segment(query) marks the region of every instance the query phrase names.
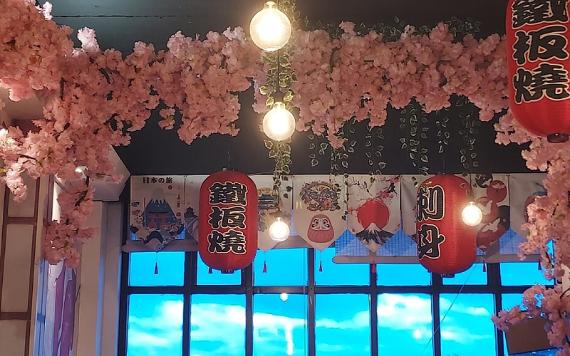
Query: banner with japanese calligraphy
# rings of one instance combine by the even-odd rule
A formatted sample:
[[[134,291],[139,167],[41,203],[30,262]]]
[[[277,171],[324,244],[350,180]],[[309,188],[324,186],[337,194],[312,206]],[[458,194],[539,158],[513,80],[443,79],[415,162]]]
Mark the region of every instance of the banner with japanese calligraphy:
[[[131,199],[129,208],[131,239],[143,241],[147,245],[151,246],[155,250],[160,250],[173,239],[184,239],[184,176],[132,176],[131,181]]]
[[[353,175],[346,177],[314,176],[292,176],[283,181],[280,188],[279,209],[273,191],[273,177],[268,175],[251,176],[256,184],[257,200],[258,248],[264,250],[281,247],[267,235],[268,224],[278,210],[290,223],[291,236],[300,236],[309,246],[323,249],[334,243],[346,261],[352,261],[351,256],[363,261],[396,261],[391,259],[400,257],[403,261],[410,262],[415,255],[417,187],[430,176],[419,175],[381,176]],[[206,176],[134,176],[131,180],[130,220],[131,238],[145,243],[144,251],[160,250],[172,239],[198,239],[200,187]],[[544,194],[542,183],[545,174],[509,174],[471,175],[463,178],[471,182],[475,201],[484,213],[483,222],[478,227],[477,241],[480,248],[478,254],[488,262],[516,259],[523,234],[520,227],[525,221],[526,206],[531,203],[535,196]],[[194,243],[168,246],[173,249],[195,248]],[[143,248],[132,245],[134,250]]]
[[[403,175],[400,177],[401,185],[401,201],[402,221],[403,233],[414,238],[416,233],[416,221],[417,199],[417,193],[419,185],[427,179],[433,177],[430,175]]]
[[[401,227],[400,193],[400,176],[393,176],[350,175],[346,180],[348,192],[348,210],[347,221],[350,232],[365,246],[373,252],[377,251],[379,247],[383,246]]]
[[[347,227],[344,217],[346,209],[345,196],[346,198],[346,189],[343,177],[327,176],[294,176],[293,181],[294,203],[294,223],[297,233],[312,247],[322,250],[328,247],[339,237],[343,234]]]
[[[258,226],[258,249],[265,251],[270,250],[279,243],[271,238],[268,231],[269,227],[278,214],[286,221],[291,221],[292,205],[292,181],[289,177],[285,177],[277,192],[274,191],[274,181],[273,176],[263,175],[250,176],[257,188],[258,198],[258,211],[259,215]]]
[[[509,182],[508,176],[504,174],[479,174],[471,176],[471,186],[475,202],[481,210],[483,214],[482,222],[476,227],[477,231],[477,247],[488,254],[493,254],[498,253],[498,242],[506,233],[510,228]]]
[[[258,195],[256,185],[248,176],[241,172],[225,170],[211,175],[203,182],[200,191],[199,238],[198,244],[200,256],[207,266],[223,271],[232,271],[244,268],[251,264],[257,252],[258,232]]]
[[[530,132],[547,137],[550,142],[560,142],[567,141],[570,134],[570,84],[568,71],[570,67],[569,20],[568,13],[570,5],[567,1],[521,0],[510,0],[507,7],[506,30],[509,74],[510,108],[518,122]]]
[[[184,223],[186,232],[185,237],[187,239],[192,239],[198,242],[198,225],[200,188],[203,182],[208,177],[204,175],[196,175],[192,176],[186,176],[184,182]]]

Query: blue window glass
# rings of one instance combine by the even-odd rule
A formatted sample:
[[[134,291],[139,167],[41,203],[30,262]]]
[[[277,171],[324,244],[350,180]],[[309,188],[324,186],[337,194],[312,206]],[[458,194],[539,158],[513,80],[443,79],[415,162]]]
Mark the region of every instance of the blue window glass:
[[[184,283],[184,268],[185,252],[138,252],[136,253],[130,253],[129,276],[129,285],[134,286],[182,286]]]
[[[461,273],[456,274],[450,278],[443,278],[443,285],[483,285],[487,284],[487,272],[484,271],[483,263],[474,263],[470,268],[465,271]]]
[[[182,355],[182,334],[183,296],[179,295],[130,295],[128,301],[128,310],[127,321],[128,325],[127,338],[127,356],[133,356],[166,355]]]
[[[431,275],[423,266],[418,263],[414,264],[377,264],[377,284],[380,285],[390,286],[417,285],[429,285],[431,282]]]
[[[442,294],[440,298],[441,342],[441,347],[442,355],[457,355],[466,356],[495,355],[495,329],[490,317],[494,314],[494,297],[490,294]]]
[[[511,286],[520,285],[533,285],[538,284],[547,285],[551,285],[554,283],[546,279],[542,270],[540,270],[538,262],[515,262],[511,263],[501,263],[500,265],[501,281],[503,285]]]
[[[198,258],[197,265],[197,285],[241,285],[241,270],[237,270],[231,273],[223,273],[218,270],[212,270],[206,265],[197,253]]]
[[[264,356],[269,355],[303,355],[307,354],[306,346],[307,344],[307,330],[306,326],[307,306],[307,297],[304,295],[284,294],[266,294],[254,296],[254,307],[253,322],[254,328],[253,335],[254,355]]]
[[[274,249],[266,252],[258,251],[253,265],[254,269],[254,283],[258,286],[301,286],[307,284],[307,248],[299,248],[297,249]],[[267,270],[264,273],[264,262]]]
[[[344,295],[317,295],[315,305],[315,339],[316,354],[320,356],[327,355],[325,356],[336,355],[340,356],[355,355],[370,355],[370,332],[369,299],[368,295]]]
[[[245,321],[246,317],[245,304],[245,296],[241,295],[193,295],[191,301],[191,335],[190,354],[198,356],[214,355],[235,356],[240,356],[245,355]]]
[[[329,248],[322,251],[315,250],[315,283],[318,285],[369,285],[369,264],[339,264],[332,262],[335,255],[335,248]]]
[[[380,355],[399,355],[403,356],[432,355],[433,343],[432,337],[433,333],[431,305],[431,296],[422,294],[380,294],[378,297],[378,343]]]

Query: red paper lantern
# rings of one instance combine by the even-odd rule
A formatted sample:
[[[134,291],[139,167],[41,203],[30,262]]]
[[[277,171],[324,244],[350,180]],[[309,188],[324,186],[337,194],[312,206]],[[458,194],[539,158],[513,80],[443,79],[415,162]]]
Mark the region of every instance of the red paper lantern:
[[[508,2],[506,27],[507,37],[507,57],[509,72],[510,108],[516,120],[531,133],[547,137],[550,142],[566,142],[570,134],[570,83],[568,70],[570,70],[569,23],[569,10],[570,4],[565,1],[531,0],[511,0]]]
[[[199,253],[205,264],[212,268],[228,272],[244,268],[251,264],[256,254],[258,237],[257,232],[258,213],[257,188],[253,181],[245,174],[234,171],[222,171],[209,176],[203,183],[200,190],[199,217]]]
[[[462,218],[462,211],[469,201],[470,185],[465,179],[452,175],[439,175],[424,181],[418,189],[417,214],[417,221],[416,226],[417,230],[418,256],[420,263],[431,272],[442,274],[453,274],[461,272],[467,269],[475,262],[477,249],[475,229],[463,223]]]

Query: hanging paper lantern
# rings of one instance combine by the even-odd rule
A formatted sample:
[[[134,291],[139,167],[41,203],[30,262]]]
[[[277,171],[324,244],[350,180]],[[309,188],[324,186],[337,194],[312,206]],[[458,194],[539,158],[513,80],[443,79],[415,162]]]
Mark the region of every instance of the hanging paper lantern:
[[[507,34],[507,58],[509,70],[510,108],[517,121],[531,133],[547,137],[550,142],[566,142],[570,134],[570,92],[568,71],[570,67],[568,21],[570,3],[565,1],[511,0],[508,2],[506,28]]]
[[[209,176],[203,183],[200,189],[199,240],[199,253],[205,264],[212,268],[228,272],[244,268],[251,264],[256,254],[257,248],[257,230],[258,212],[257,189],[253,181],[245,174],[233,171],[222,171]]]
[[[465,179],[452,175],[439,175],[426,180],[418,187],[417,206],[417,220],[416,224],[418,248],[418,257],[422,265],[432,272],[447,275],[461,272],[469,268],[474,262],[476,258],[476,232],[474,228],[463,223],[461,214],[463,209],[469,202],[470,185]]]

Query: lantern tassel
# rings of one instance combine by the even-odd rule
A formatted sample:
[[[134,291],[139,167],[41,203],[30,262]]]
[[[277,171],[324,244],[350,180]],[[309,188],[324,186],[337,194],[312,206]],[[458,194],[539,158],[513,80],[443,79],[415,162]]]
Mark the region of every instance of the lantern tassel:
[[[538,270],[541,271],[542,271],[542,266],[540,261],[538,261]]]
[[[211,267],[209,267],[209,269],[208,273],[211,274],[213,273],[213,271]]]
[[[266,261],[264,261],[263,266],[262,274],[263,273],[267,273],[267,266]]]
[[[159,262],[155,261],[154,271],[154,275],[158,275],[159,274],[159,270],[158,263]]]
[[[318,271],[321,272],[323,272],[322,260],[320,260],[319,263],[319,267]]]
[[[484,261],[483,266],[483,272],[487,272],[487,265]]]

